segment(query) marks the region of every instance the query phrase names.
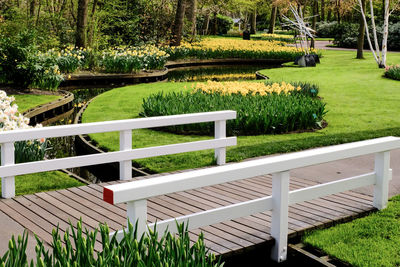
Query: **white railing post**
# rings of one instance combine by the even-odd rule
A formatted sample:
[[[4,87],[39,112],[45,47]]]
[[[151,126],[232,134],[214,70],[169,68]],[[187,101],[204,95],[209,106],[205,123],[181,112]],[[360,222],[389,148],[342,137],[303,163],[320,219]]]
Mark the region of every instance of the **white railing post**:
[[[386,208],[388,202],[389,186],[389,182],[391,178],[390,175],[391,174],[390,167],[390,151],[384,151],[386,152],[375,153],[375,163],[376,183],[374,187],[374,197],[373,204],[378,210]]]
[[[131,223],[134,227],[137,221],[138,226],[137,231],[137,238],[140,239],[140,238],[145,231],[146,233],[147,221],[147,202],[146,198],[141,200],[127,202],[127,215],[128,223]]]
[[[227,138],[226,137],[226,120],[222,120],[218,121],[215,121],[215,139]],[[226,162],[226,148],[224,147],[222,148],[216,148],[215,151],[215,157],[217,165],[224,165]]]
[[[132,130],[123,130],[125,131],[120,131],[120,151],[132,150]],[[132,178],[132,161],[130,160],[124,160],[126,161],[122,161],[119,163],[120,167],[120,180],[128,180]]]
[[[271,253],[271,257],[274,261],[279,262],[285,261],[287,257],[287,249],[288,227],[288,218],[289,196],[289,171],[283,171],[285,172],[274,173],[272,176],[272,207],[273,205],[271,216],[271,236],[275,239],[275,243],[272,249]]]
[[[15,162],[14,147],[14,143],[10,142],[12,143],[3,143],[1,146],[1,165],[4,166],[9,165],[13,165]],[[7,177],[2,177],[2,197],[5,198],[11,198],[15,196],[15,180],[14,176],[11,176]]]

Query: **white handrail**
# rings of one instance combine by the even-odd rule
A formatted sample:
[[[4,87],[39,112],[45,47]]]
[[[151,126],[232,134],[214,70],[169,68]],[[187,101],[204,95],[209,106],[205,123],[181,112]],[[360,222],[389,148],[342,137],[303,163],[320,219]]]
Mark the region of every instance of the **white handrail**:
[[[232,119],[236,119],[236,111],[218,111],[214,112],[209,112],[146,118],[69,125],[10,131],[6,132],[0,132],[1,154],[1,158],[0,177],[2,177],[2,198],[10,198],[15,196],[15,181],[14,176],[19,175],[69,168],[81,167],[114,162],[120,162],[120,180],[126,180],[132,178],[132,160],[135,159],[188,152],[209,149],[215,149],[215,154],[218,165],[225,164],[226,152],[226,147],[236,145],[236,137],[226,137],[225,131],[226,127],[226,120]],[[59,137],[94,133],[120,131],[120,151],[80,156],[70,157],[32,162],[15,164],[14,159],[14,142],[26,140],[55,137]],[[136,149],[132,149],[132,129],[138,129],[149,128],[198,123],[204,122],[215,122],[215,139],[160,146]]]
[[[297,203],[369,185],[374,185],[374,207],[381,209],[387,207],[389,182],[392,176],[390,167],[390,150],[400,148],[400,138],[394,137],[385,137],[369,140],[321,148],[239,163],[154,178],[107,186],[103,187],[103,199],[110,204],[127,203],[127,217],[130,222],[138,222],[138,232],[142,233],[147,230],[146,226],[154,228],[155,223],[147,225],[147,199],[161,195],[234,181],[267,174],[273,174],[272,183],[272,195],[257,199],[162,221],[157,223],[157,229],[161,232],[167,228],[172,232],[177,231],[175,221],[182,222],[190,222],[188,229],[192,229],[265,211],[272,210],[271,236],[276,240],[271,257],[278,262],[286,260],[287,248],[288,218],[288,206]],[[375,172],[292,191],[289,191],[289,170],[363,155],[375,153]],[[117,233],[117,238],[123,238],[122,230]]]

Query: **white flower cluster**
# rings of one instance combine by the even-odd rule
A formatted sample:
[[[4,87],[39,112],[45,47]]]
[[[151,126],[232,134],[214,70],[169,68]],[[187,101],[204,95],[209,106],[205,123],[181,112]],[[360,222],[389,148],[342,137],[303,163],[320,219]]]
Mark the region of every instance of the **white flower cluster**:
[[[29,126],[29,118],[24,117],[23,115],[18,112],[18,106],[14,103],[15,99],[12,95],[11,97],[7,96],[6,92],[0,90],[0,131],[8,131],[18,129],[25,129],[34,128],[31,126]],[[39,124],[34,127],[43,127]]]

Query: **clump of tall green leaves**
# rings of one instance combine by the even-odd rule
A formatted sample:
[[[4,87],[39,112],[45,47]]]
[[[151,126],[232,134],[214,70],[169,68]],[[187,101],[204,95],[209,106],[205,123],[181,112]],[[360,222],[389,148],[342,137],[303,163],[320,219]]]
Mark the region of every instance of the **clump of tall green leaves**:
[[[244,95],[239,94],[223,95],[218,93],[208,94],[199,91],[195,92],[161,93],[154,94],[143,100],[141,116],[147,117],[158,116],[225,110],[237,110],[237,120],[227,120],[227,131],[229,135],[245,135],[274,134],[285,133],[293,131],[314,129],[322,127],[322,122],[326,112],[325,103],[318,98],[310,96],[306,93],[312,89],[303,92],[292,94],[269,94],[264,96],[258,95]],[[197,124],[180,125],[162,128],[162,130],[185,134],[193,134],[212,135],[214,131],[214,127],[213,123],[201,123]]]
[[[394,65],[386,67],[385,70],[384,76],[388,78],[396,80],[400,80],[400,65],[398,64],[396,65]]]
[[[52,237],[51,250],[46,250],[42,241],[36,236],[37,244],[35,248],[36,254],[36,264],[32,258],[29,266],[96,266],[100,267],[105,266],[149,266],[160,267],[169,266],[184,267],[205,266],[222,267],[223,265],[216,258],[214,254],[209,254],[205,246],[203,234],[200,234],[197,241],[191,245],[187,225],[182,224],[178,225],[178,235],[173,235],[166,231],[160,238],[156,230],[150,230],[139,238],[137,232],[137,225],[129,224],[127,231],[124,231],[122,240],[118,242],[115,234],[110,237],[110,232],[109,227],[105,224],[101,224],[93,231],[83,230],[82,225],[82,221],[77,221],[76,230],[71,223],[69,228],[61,235],[58,227],[52,231]],[[4,256],[0,258],[0,266],[28,266],[28,261],[26,253],[28,237],[27,231],[21,236],[19,236],[16,242],[14,235],[9,242],[9,249]],[[101,243],[101,249],[95,246],[97,238]]]

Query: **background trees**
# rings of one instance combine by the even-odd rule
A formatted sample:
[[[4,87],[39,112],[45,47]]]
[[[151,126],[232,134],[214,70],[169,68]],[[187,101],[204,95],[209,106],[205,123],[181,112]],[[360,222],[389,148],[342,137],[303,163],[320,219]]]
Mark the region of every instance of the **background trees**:
[[[179,44],[182,39],[192,41],[196,39],[198,35],[211,34],[224,34],[230,29],[234,29],[238,33],[248,28],[251,32],[262,31],[273,33],[276,28],[282,29],[282,15],[288,15],[288,7],[290,3],[303,10],[311,26],[317,29],[317,37],[334,37],[337,45],[349,47],[365,48],[365,33],[359,29],[364,28],[363,21],[357,8],[358,0],[174,0],[17,0],[1,0],[0,5],[0,33],[2,37],[11,37],[19,33],[29,31],[34,37],[35,43],[43,50],[55,47],[64,47],[68,45],[86,46],[94,48],[104,48],[117,45],[137,45],[145,43],[162,44]],[[400,15],[399,11],[394,11],[388,24],[388,49],[400,48]],[[380,44],[383,36],[382,26],[384,21],[384,0],[371,0],[375,11],[374,15],[377,27],[377,36]],[[399,0],[390,0],[392,7]],[[366,12],[371,12],[368,4]],[[234,26],[232,18],[236,21]]]

